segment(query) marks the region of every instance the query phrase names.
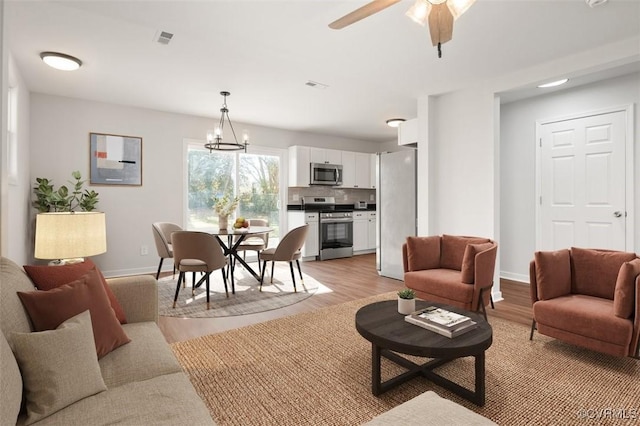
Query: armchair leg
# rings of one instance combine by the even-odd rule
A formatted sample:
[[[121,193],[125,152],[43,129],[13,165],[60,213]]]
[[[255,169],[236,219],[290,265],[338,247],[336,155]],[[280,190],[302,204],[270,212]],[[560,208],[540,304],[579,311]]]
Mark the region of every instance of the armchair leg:
[[[492,295],[490,292],[490,300],[491,308],[494,309],[495,309],[493,298],[492,299]]]
[[[532,322],[530,334],[530,340],[532,340],[534,332],[535,329],[536,331],[536,322],[534,318],[532,321]]]
[[[159,273],[160,274],[164,258],[160,258],[160,260],[156,276],[156,281],[159,277]]]

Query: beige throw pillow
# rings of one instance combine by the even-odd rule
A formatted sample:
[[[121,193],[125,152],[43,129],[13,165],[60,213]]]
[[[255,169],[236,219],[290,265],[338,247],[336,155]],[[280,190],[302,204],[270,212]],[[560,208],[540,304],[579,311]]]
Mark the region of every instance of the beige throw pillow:
[[[87,310],[62,323],[56,330],[28,333],[11,333],[11,344],[22,374],[26,400],[27,420],[25,424],[32,424],[84,398],[106,390],[99,366],[95,348],[90,314]]]

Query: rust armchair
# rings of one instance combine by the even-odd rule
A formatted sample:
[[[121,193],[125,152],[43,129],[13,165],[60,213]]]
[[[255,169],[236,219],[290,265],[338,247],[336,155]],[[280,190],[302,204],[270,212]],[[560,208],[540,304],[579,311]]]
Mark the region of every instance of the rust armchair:
[[[556,251],[536,252],[530,264],[530,291],[533,308],[533,319],[530,336],[532,340],[535,329],[540,333],[568,343],[616,356],[627,356],[638,357],[640,332],[640,260],[635,253],[615,251],[577,248]]]
[[[498,244],[486,238],[444,235],[425,237],[408,237],[403,247],[404,280],[405,286],[414,290],[419,298],[444,303],[472,311],[482,311],[486,315],[486,305],[492,302],[491,293]]]

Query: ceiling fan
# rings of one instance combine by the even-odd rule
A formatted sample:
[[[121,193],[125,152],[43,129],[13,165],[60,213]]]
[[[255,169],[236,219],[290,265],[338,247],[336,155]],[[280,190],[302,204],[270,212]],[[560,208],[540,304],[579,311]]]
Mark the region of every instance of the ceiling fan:
[[[465,12],[476,0],[416,0],[414,4],[405,14],[417,23],[424,26],[428,21],[432,44],[438,47],[438,56],[441,57],[441,45],[452,39],[453,26],[453,22]],[[329,27],[333,29],[341,29],[358,21],[387,8],[401,1],[402,0],[374,0],[369,3],[344,16],[329,24]]]

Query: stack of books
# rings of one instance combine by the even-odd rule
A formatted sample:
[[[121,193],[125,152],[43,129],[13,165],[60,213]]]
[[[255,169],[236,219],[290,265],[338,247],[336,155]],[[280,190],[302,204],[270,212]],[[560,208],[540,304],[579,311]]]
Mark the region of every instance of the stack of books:
[[[405,316],[405,321],[424,328],[449,338],[453,338],[476,328],[477,323],[466,316],[434,306],[431,306],[417,311]]]

